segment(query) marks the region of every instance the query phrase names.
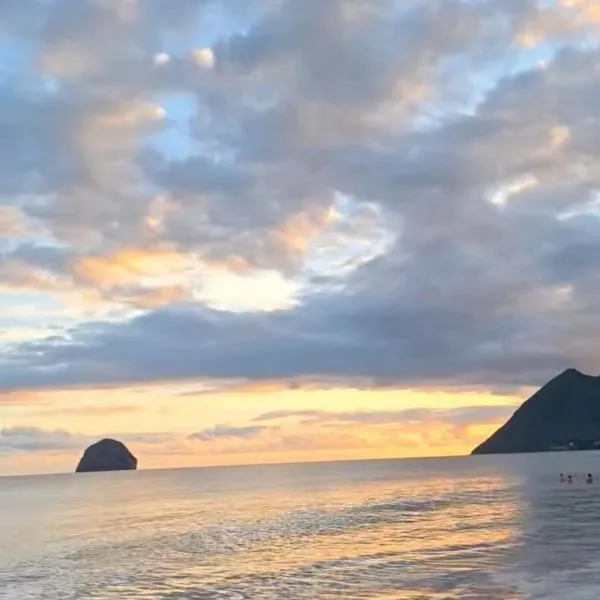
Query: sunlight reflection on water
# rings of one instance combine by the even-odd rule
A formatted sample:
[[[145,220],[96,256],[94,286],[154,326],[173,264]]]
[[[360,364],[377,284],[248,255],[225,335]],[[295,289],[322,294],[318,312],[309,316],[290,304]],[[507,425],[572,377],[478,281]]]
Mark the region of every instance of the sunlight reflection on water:
[[[555,472],[573,470],[573,465],[560,462],[578,460],[581,473],[592,469],[597,453],[578,453],[577,458],[551,455],[532,457],[496,457],[411,461],[380,461],[307,465],[161,471],[0,479],[0,598],[9,600],[126,599],[180,600],[201,599],[354,599],[387,600],[564,598],[567,589],[570,600],[596,598],[600,575],[593,558],[600,546],[593,524],[600,511],[593,485],[559,486]]]

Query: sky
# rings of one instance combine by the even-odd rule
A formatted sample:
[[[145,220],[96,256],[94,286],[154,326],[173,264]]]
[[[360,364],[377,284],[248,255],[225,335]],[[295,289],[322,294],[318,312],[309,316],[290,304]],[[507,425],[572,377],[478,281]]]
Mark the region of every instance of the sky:
[[[138,457],[141,468],[458,454],[466,453],[504,421],[530,392],[568,366],[596,374],[600,318],[600,0],[5,0],[0,2],[0,475],[71,471],[86,445],[106,435],[123,440]]]

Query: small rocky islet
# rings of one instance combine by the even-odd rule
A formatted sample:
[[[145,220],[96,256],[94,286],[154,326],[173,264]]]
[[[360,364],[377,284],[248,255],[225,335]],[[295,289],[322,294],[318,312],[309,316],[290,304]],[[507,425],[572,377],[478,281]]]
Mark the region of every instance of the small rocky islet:
[[[84,452],[76,468],[76,473],[133,470],[137,469],[137,459],[123,443],[117,440],[105,438],[89,446]]]

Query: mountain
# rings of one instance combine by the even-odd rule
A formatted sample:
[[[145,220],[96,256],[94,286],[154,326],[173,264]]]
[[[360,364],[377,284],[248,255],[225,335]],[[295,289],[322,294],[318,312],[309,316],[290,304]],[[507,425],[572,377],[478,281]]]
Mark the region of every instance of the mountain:
[[[484,454],[530,452],[539,452],[568,449],[587,449],[600,448],[600,377],[590,376],[573,369],[568,369],[547,383],[520,406],[510,419],[486,440],[473,450],[471,454]]]
[[[121,470],[135,470],[137,467],[137,459],[122,442],[112,439],[103,439],[88,447],[85,451],[76,468],[76,472],[116,471]]]

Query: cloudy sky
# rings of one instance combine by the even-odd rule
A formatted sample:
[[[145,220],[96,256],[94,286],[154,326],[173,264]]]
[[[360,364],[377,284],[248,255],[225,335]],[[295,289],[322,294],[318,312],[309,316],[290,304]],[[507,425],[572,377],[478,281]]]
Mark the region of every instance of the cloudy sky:
[[[508,415],[529,391],[568,366],[597,373],[600,307],[600,1],[589,0],[0,0],[0,474],[71,470],[85,445],[105,434],[124,439],[147,467],[466,453]]]

